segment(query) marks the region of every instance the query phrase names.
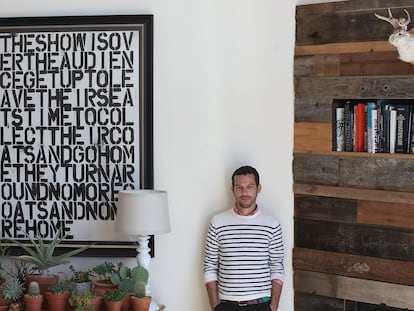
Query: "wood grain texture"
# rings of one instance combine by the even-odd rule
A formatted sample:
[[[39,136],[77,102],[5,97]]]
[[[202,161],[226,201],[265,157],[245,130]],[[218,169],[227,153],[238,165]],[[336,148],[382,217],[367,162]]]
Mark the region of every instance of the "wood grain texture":
[[[401,76],[392,78],[380,76],[381,77],[297,77],[295,80],[295,90],[297,98],[320,99],[320,98],[335,99],[378,99],[399,98],[403,99],[414,98],[414,90],[413,86],[414,80],[414,76]]]
[[[357,205],[358,201],[353,199],[345,199],[339,198],[304,195],[295,194],[295,204],[294,213],[295,217],[310,219],[331,221],[351,223],[357,223]]]
[[[306,55],[332,54],[353,53],[364,53],[385,52],[396,51],[396,48],[389,43],[385,40],[380,41],[356,42],[333,43],[312,45],[297,45],[295,48],[295,56]]]
[[[330,155],[310,154],[294,154],[293,171],[294,181],[297,183],[312,183],[324,185],[336,185],[346,187],[386,190],[405,191],[414,191],[414,167],[411,162],[405,159],[388,157],[389,158],[377,157],[355,157],[349,152],[350,156],[339,156]]]
[[[345,299],[354,301],[358,301],[373,304],[384,304],[393,307],[414,310],[414,286],[387,283],[369,280],[360,279],[308,271],[300,270],[296,270],[294,276],[294,285],[296,290],[300,292],[309,293],[341,299]]]
[[[361,224],[354,224],[316,220],[303,219],[296,217],[294,223],[294,235],[295,247],[297,247],[357,255],[405,261],[414,261],[414,230],[405,228],[385,227]]]
[[[333,274],[351,277],[367,279],[393,283],[403,284],[413,286],[414,284],[414,274],[408,271],[414,271],[414,261],[407,261],[393,260],[364,256],[330,252],[303,248],[295,248],[293,252],[293,265],[295,269],[305,270]]]
[[[391,202],[401,204],[414,204],[414,193],[410,192],[394,191],[387,191],[372,189],[358,189],[352,188],[331,186],[312,184],[295,183],[293,186],[293,190],[295,194],[311,195],[327,197],[343,198],[361,200],[369,200],[381,202]]]
[[[381,15],[388,16],[386,9],[368,8],[364,10],[342,11],[315,15],[305,15],[297,16],[296,23],[296,45],[315,45],[333,43],[351,42],[382,41],[386,41],[393,30],[387,22],[377,19],[373,13],[377,13]],[[406,16],[402,8],[393,7],[393,16]],[[413,10],[413,4],[404,7],[408,10]]]
[[[364,76],[379,76],[402,75],[414,74],[414,66],[409,63],[403,62],[399,60],[397,50],[390,52],[382,52],[356,53],[344,52],[339,55],[338,51],[331,51],[335,54],[310,55],[302,56],[296,55],[294,64],[295,74],[296,77],[328,77],[351,76],[355,77]]]
[[[363,200],[358,202],[357,217],[357,221],[361,223],[383,225],[388,226],[403,227],[410,228],[414,229],[414,204],[407,204],[395,203],[372,201],[367,201]]]
[[[295,122],[294,131],[294,152],[310,152],[314,153],[327,152],[331,151],[331,142],[332,138],[331,123],[307,122]]]

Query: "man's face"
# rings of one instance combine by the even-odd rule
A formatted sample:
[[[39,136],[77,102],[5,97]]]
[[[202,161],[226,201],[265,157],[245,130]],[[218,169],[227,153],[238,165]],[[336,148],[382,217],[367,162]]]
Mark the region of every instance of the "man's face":
[[[235,198],[237,207],[241,209],[249,209],[253,210],[256,206],[256,199],[257,195],[261,190],[261,185],[256,186],[254,175],[252,174],[245,175],[236,175],[234,178],[234,185],[232,190]]]

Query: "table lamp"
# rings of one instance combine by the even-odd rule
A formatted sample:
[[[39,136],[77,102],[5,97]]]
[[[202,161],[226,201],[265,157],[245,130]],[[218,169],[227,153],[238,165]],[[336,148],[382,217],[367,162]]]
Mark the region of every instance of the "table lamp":
[[[170,232],[170,227],[167,195],[167,191],[151,190],[130,190],[119,192],[118,199],[116,221],[116,231],[122,234],[132,236],[138,241],[137,256],[138,265],[150,270],[150,249],[148,243],[151,235]],[[148,281],[146,291],[148,296],[151,296],[150,282]],[[158,310],[158,305],[155,309],[151,306],[149,310]]]

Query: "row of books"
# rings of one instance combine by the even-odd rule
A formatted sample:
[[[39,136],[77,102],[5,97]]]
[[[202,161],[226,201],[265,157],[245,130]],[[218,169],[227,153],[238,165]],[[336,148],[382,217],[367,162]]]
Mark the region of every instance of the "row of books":
[[[380,153],[395,153],[414,154],[414,101],[402,100],[394,99],[396,100],[334,100],[332,122],[333,129],[332,141],[333,151],[359,152]]]

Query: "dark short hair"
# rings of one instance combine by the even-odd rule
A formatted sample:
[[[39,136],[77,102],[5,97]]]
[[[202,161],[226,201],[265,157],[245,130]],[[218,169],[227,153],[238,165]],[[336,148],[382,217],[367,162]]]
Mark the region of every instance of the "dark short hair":
[[[259,181],[259,175],[256,169],[250,166],[243,166],[237,169],[236,169],[232,175],[232,185],[234,188],[234,180],[235,176],[244,175],[253,174],[255,179],[256,185],[258,186],[260,182]]]

